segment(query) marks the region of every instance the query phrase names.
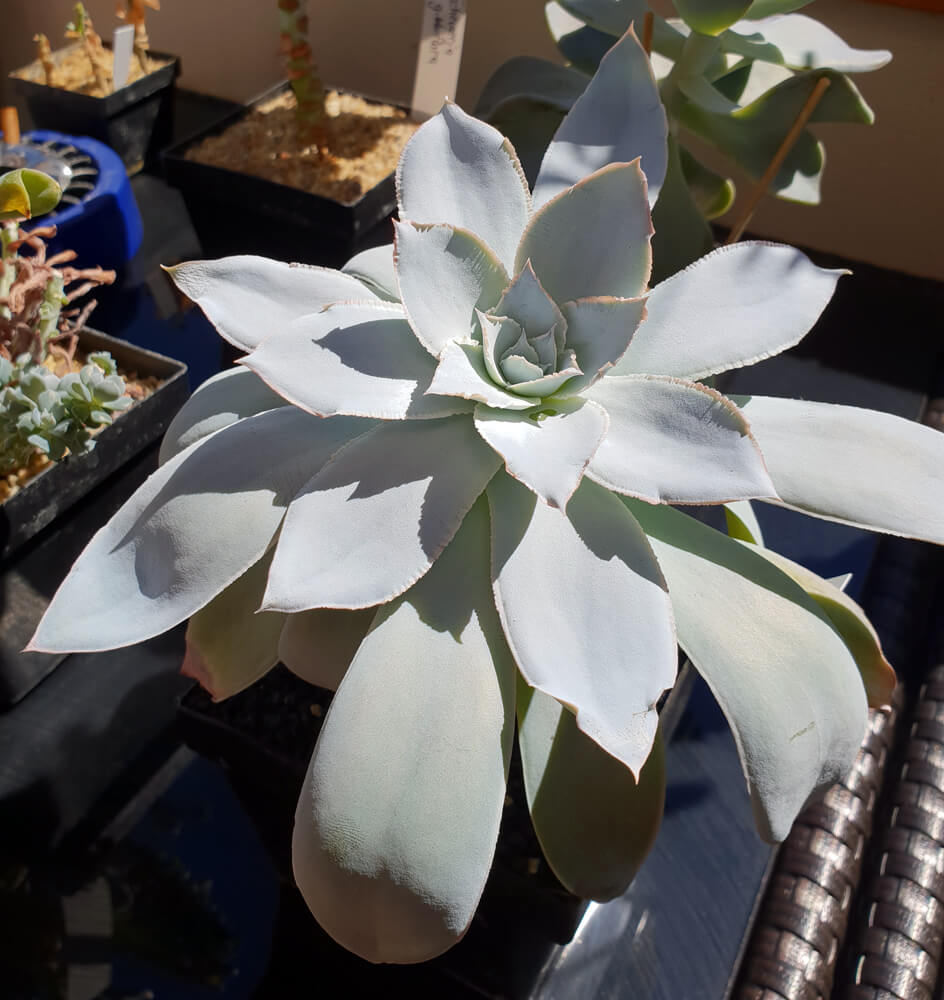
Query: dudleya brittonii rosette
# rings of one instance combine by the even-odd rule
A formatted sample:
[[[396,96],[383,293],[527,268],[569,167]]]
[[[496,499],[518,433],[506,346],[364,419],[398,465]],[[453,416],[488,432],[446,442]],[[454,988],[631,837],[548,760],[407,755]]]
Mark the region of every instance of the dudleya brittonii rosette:
[[[665,121],[645,55],[631,33],[611,51],[551,145],[532,196],[524,183],[513,149],[498,133],[450,105],[418,131],[401,158],[396,245],[354,259],[342,273],[245,257],[180,266],[173,275],[228,340],[251,352],[241,368],[217,376],[195,394],[166,436],[162,467],[93,540],[62,586],[34,639],[36,649],[102,649],[140,641],[189,618],[187,668],[221,698],[250,684],[280,659],[303,676],[336,690],[300,797],[294,837],[295,877],[315,917],[341,944],[374,961],[419,961],[443,951],[465,933],[494,855],[516,715],[528,800],[544,852],[561,881],[576,892],[604,900],[624,890],[650,846],[661,815],[664,779],[656,703],[676,677],[677,641],[709,683],[734,729],[761,834],[782,839],[810,794],[844,774],[865,731],[867,703],[886,700],[894,678],[860,609],[829,585],[779,557],[711,529],[669,505],[773,499],[823,517],[942,542],[943,439],[929,429],[867,410],[758,397],[733,402],[696,380],[781,352],[803,337],[828,300],[838,278],[790,248],[749,243],[717,251],[648,292],[650,205],[665,171]]]

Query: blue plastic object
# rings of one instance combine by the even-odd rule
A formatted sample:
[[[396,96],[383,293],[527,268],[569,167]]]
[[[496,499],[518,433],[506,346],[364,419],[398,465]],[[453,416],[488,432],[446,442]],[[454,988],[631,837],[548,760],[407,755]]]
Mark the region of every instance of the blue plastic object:
[[[39,143],[52,141],[70,144],[91,158],[99,171],[94,188],[78,204],[64,207],[42,218],[40,224],[56,224],[57,236],[49,242],[50,254],[71,248],[78,255],[74,265],[81,267],[101,266],[108,269],[119,269],[133,257],[141,244],[143,232],[141,219],[125,168],[119,156],[109,147],[94,139],[67,135],[47,130],[36,130],[25,135],[26,139]]]

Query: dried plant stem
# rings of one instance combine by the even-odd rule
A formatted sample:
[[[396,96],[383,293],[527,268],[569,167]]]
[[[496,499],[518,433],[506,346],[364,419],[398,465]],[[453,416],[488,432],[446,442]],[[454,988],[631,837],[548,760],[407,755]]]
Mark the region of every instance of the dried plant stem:
[[[52,55],[49,41],[46,35],[38,32],[33,39],[37,47],[37,57],[41,63],[44,71],[46,85],[51,87],[56,86],[56,70]]]
[[[133,50],[141,69],[142,74],[146,75],[151,71],[150,62],[148,54],[150,45],[146,25],[146,7],[156,11],[160,10],[160,0],[119,0],[116,13],[119,19],[125,20],[134,27],[134,35]]]
[[[83,3],[75,3],[75,20],[67,26],[66,37],[79,39],[83,45],[90,64],[96,85],[103,95],[108,95],[112,89],[109,83],[108,78],[102,67],[104,52],[101,37],[95,32],[92,20],[85,9]]]
[[[642,46],[647,56],[651,56],[654,21],[654,15],[652,11],[647,11],[644,16],[641,41]]]
[[[297,103],[296,116],[299,144],[324,146],[326,138],[326,119],[324,87],[315,66],[308,38],[308,18],[303,8],[303,0],[278,0],[280,24],[280,46],[284,57],[287,72]]]
[[[793,124],[768,166],[760,181],[749,197],[737,220],[733,226],[725,243],[730,244],[738,241],[749,223],[760,201],[802,132],[813,112],[829,87],[831,80],[827,77],[820,77]]]

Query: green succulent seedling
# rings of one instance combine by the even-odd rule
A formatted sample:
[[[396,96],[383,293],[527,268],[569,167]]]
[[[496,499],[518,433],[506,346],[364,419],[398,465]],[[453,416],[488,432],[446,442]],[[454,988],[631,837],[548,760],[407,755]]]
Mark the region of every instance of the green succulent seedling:
[[[110,354],[94,353],[80,370],[60,378],[42,364],[59,341],[73,337],[88,315],[89,307],[81,311],[77,319],[63,316],[62,309],[72,299],[66,288],[77,281],[82,283],[81,293],[91,285],[113,281],[114,273],[64,266],[75,255],[68,251],[48,260],[43,236],[55,235],[55,227],[45,227],[28,234],[21,232],[19,223],[55,209],[62,193],[54,180],[41,172],[23,168],[0,176],[0,433],[0,475],[24,466],[36,452],[58,461],[67,451],[80,455],[94,448],[93,430],[111,422],[113,414],[131,405]],[[20,253],[26,246],[32,254]]]
[[[698,155],[699,144],[714,148],[723,158],[756,180],[763,175],[820,79],[830,83],[809,121],[870,124],[875,117],[848,75],[876,70],[891,60],[887,50],[854,50],[822,23],[795,11],[810,0],[674,0],[678,18],[653,17],[652,67],[669,123],[669,165],[654,209],[656,278],[668,276],[711,249],[714,240],[707,222],[727,212],[735,198],[735,182],[709,168]],[[537,168],[544,148],[566,112],[581,95],[604,55],[632,24],[639,35],[649,9],[645,0],[551,0],[545,7],[548,26],[568,66],[561,66],[530,57],[517,57],[499,68],[485,87],[476,111],[514,140],[527,170]],[[818,204],[825,157],[824,145],[805,127],[769,184],[769,191],[778,197],[809,204]]]
[[[55,180],[43,172],[27,168],[18,168],[0,176],[0,222],[29,220],[34,216],[45,214],[55,209],[61,197],[61,189]]]

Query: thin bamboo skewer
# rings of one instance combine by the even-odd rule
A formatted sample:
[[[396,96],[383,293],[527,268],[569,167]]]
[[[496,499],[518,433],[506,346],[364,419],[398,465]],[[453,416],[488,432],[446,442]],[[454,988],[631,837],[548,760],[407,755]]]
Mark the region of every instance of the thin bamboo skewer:
[[[732,227],[725,244],[730,244],[738,241],[749,223],[760,201],[779,170],[784,160],[798,139],[809,119],[830,85],[829,77],[821,77],[799,113],[791,128],[772,159],[760,181],[750,196],[736,223]]]
[[[641,43],[644,50],[647,56],[651,55],[654,20],[654,15],[652,11],[647,11],[644,16]]]

